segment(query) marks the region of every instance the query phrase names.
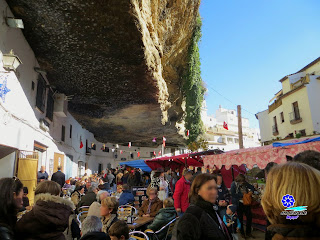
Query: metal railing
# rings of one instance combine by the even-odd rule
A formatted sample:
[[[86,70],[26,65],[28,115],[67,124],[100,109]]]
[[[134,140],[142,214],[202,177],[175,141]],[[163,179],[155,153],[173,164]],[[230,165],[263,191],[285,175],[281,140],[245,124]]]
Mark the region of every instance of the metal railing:
[[[290,111],[289,116],[290,122],[292,122],[302,120],[301,117],[300,112],[301,111],[297,110],[293,112],[291,112]]]
[[[20,150],[19,153],[19,155],[18,155],[20,159],[24,159],[28,158],[33,159],[38,159],[38,152],[32,151]]]

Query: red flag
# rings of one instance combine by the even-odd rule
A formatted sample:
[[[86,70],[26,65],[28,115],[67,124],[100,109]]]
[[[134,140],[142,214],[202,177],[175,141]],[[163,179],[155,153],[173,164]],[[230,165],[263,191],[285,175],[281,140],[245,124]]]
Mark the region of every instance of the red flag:
[[[154,150],[153,155],[156,156],[156,152]]]
[[[223,127],[224,128],[227,130],[228,130],[228,125],[224,120]]]
[[[80,141],[80,149],[84,148],[83,147],[83,144],[81,140]]]
[[[140,152],[137,152],[137,157],[140,157]]]
[[[191,135],[190,134],[190,131],[188,129],[187,131],[187,136]]]
[[[165,148],[166,144],[166,139],[163,135],[163,145]]]
[[[160,157],[161,153],[161,149],[158,154]]]
[[[123,154],[123,150],[120,150],[120,154]]]
[[[131,142],[129,142],[128,147],[131,148]]]

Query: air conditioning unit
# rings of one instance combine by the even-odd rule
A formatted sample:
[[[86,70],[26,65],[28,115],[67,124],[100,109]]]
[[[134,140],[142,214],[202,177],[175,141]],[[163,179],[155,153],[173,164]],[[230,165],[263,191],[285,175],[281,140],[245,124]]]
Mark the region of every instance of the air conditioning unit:
[[[67,117],[68,105],[68,103],[66,95],[58,93],[54,95],[55,100],[54,107],[54,114],[60,117]]]
[[[49,130],[49,124],[46,120],[42,119],[40,119],[39,124],[40,129],[41,129],[46,132],[50,131]]]

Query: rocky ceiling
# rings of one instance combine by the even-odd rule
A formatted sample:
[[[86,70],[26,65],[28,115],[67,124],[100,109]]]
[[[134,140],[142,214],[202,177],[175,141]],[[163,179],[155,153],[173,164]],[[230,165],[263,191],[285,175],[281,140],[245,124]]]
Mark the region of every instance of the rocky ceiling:
[[[7,0],[10,7],[16,17],[23,19],[25,27],[23,33],[34,51],[40,65],[47,73],[47,78],[54,89],[69,96],[73,96],[69,103],[69,110],[76,119],[86,128],[93,133],[99,141],[125,144],[130,141],[134,144],[140,146],[151,146],[153,137],[160,139],[166,135],[168,145],[184,145],[183,128],[183,115],[183,97],[181,91],[183,73],[186,67],[187,53],[199,7],[200,0],[93,0],[89,1],[77,0]]]

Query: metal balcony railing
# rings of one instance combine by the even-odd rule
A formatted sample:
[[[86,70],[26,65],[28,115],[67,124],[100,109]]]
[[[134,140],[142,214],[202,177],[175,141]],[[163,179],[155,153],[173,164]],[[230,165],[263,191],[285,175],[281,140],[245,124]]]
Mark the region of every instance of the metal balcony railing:
[[[29,151],[21,150],[19,152],[19,158],[22,159],[28,159],[26,158],[34,159],[38,159],[38,152],[33,151]]]
[[[289,115],[290,123],[293,124],[301,122],[302,120],[300,113],[300,112],[301,111],[297,110],[293,112],[290,112]]]

